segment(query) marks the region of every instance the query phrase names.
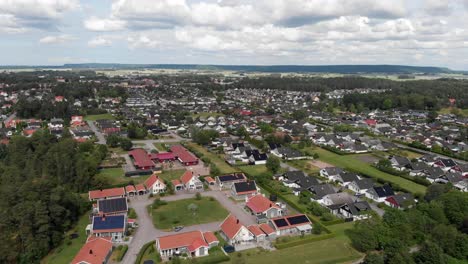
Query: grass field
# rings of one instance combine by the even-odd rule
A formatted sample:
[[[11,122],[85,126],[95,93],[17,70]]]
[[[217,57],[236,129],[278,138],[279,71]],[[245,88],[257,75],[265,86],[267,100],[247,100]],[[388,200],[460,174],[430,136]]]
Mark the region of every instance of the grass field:
[[[126,177],[122,168],[107,168],[109,169],[104,169],[100,170],[98,174],[96,174],[95,178],[103,181],[109,185],[117,185],[128,184],[132,182],[134,183],[132,184],[138,184],[143,182],[150,176],[148,175],[141,176],[135,177]]]
[[[193,143],[188,143],[189,146],[194,149],[201,153],[203,153],[204,157],[208,158],[210,159],[212,163],[216,165],[220,171],[221,174],[225,174],[230,173],[238,171],[225,162],[222,158],[215,154],[210,152],[203,147],[197,144]],[[214,175],[212,176],[216,176],[218,175]]]
[[[176,179],[180,179],[180,178],[184,173],[187,170],[183,169],[179,169],[181,170],[165,170],[158,176],[164,180],[170,181]]]
[[[193,199],[187,199],[170,202],[168,204],[152,210],[153,223],[156,228],[168,230],[175,226],[181,225],[186,226],[221,221],[228,215],[228,211],[216,200],[211,200],[207,197],[203,197],[199,200]],[[197,206],[197,210],[194,212],[189,209],[189,205],[194,204]]]
[[[348,243],[341,239],[336,238],[329,239],[289,248],[267,252],[263,250],[255,249],[242,252],[240,257],[237,253],[233,253],[232,256],[231,263],[244,263],[261,264],[284,263],[305,263],[309,264],[338,263],[344,263],[361,258],[361,254],[352,248]]]
[[[347,169],[365,174],[377,179],[381,179],[388,182],[399,185],[402,188],[412,193],[425,193],[426,187],[422,185],[413,182],[400,177],[385,173],[358,159],[352,156],[346,155],[342,156],[321,148],[317,147],[309,150],[316,153],[319,155],[319,159],[323,161],[345,169]]]
[[[109,113],[105,113],[107,114],[90,115],[85,116],[84,119],[86,121],[95,121],[101,119],[105,119],[116,120],[114,119],[116,118]]]
[[[439,110],[439,114],[450,114],[452,110],[451,108],[441,108],[443,109]],[[468,117],[468,109],[462,109],[458,108],[458,111],[462,116],[467,117]]]
[[[320,170],[321,169],[309,163],[312,161],[308,160],[290,160],[292,161],[287,161],[288,164],[303,171],[308,174],[314,174],[319,173]]]
[[[53,264],[70,264],[74,257],[85,243],[87,238],[85,229],[89,222],[89,211],[80,218],[76,226],[71,230],[65,234],[65,239],[60,246],[55,249],[47,256],[40,262],[44,264],[48,263]],[[77,233],[79,236],[75,239],[69,240],[68,236],[73,233]],[[69,245],[67,241],[71,242]]]

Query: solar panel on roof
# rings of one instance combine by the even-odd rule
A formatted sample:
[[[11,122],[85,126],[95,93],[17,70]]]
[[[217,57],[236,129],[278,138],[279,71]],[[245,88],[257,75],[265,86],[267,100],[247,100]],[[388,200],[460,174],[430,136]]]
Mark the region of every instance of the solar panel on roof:
[[[291,225],[295,225],[305,223],[311,223],[305,215],[297,215],[299,216],[288,217],[287,219]]]
[[[94,216],[93,226],[93,230],[99,230],[112,229],[123,228],[125,225],[125,216],[123,215],[118,215],[116,216],[95,217]]]
[[[126,198],[115,198],[117,199],[100,200],[98,203],[99,211],[105,214],[116,212],[120,212],[127,211],[127,207]]]
[[[279,227],[289,226],[288,225],[288,224],[285,219],[281,219],[283,218],[279,219],[273,220],[274,221],[276,226]]]

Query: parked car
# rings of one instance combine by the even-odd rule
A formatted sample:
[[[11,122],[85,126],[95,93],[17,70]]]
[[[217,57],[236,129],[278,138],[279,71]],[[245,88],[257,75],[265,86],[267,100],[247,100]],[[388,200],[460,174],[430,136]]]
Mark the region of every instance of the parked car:
[[[177,232],[181,231],[184,227],[185,226],[175,226],[173,229],[173,231]]]

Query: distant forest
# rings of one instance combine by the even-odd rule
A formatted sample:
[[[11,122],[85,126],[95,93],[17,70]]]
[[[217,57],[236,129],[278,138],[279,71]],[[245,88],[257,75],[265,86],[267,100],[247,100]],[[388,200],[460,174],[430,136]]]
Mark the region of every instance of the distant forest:
[[[396,81],[384,79],[359,77],[343,77],[329,78],[307,77],[262,77],[260,78],[244,78],[238,83],[230,85],[231,88],[264,89],[318,92],[328,92],[339,89],[351,90],[361,88],[389,90],[382,93],[377,93],[361,94],[355,93],[345,95],[341,103],[346,106],[353,105],[361,105],[366,108],[373,109],[381,108],[382,109],[397,108],[423,110],[436,110],[449,105],[449,98],[456,98],[456,106],[460,108],[468,108],[468,80],[446,79],[428,80]]]

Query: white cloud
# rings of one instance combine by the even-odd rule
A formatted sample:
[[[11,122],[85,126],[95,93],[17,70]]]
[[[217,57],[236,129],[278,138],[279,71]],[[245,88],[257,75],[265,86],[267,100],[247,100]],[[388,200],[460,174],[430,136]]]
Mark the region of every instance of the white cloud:
[[[70,35],[64,34],[61,35],[49,36],[44,37],[39,40],[39,43],[44,44],[61,44],[74,40],[74,37]]]
[[[157,39],[152,36],[143,34],[139,34],[141,35],[133,36],[129,36],[127,39],[128,44],[131,49],[142,48],[157,48],[160,43]]]
[[[112,40],[103,36],[99,36],[94,38],[89,41],[88,42],[88,46],[93,47],[106,46],[110,46],[112,44]]]
[[[102,19],[94,17],[92,17],[84,21],[84,25],[88,30],[95,31],[116,31],[123,30],[126,26],[126,21],[115,19]]]

